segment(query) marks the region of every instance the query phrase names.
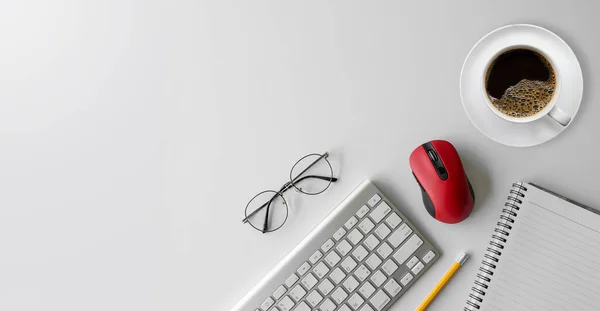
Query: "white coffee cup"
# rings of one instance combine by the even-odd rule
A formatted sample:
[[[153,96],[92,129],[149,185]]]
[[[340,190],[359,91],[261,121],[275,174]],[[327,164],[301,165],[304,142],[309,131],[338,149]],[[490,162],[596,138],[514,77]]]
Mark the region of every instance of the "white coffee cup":
[[[485,102],[491,111],[501,118],[508,121],[516,123],[527,123],[535,121],[547,115],[554,120],[563,126],[567,126],[571,120],[571,117],[557,106],[557,102],[559,97],[561,86],[562,85],[561,80],[560,68],[555,65],[556,63],[547,53],[533,46],[523,45],[514,45],[504,47],[494,54],[488,61],[482,76],[480,80],[481,84],[480,88]],[[500,54],[513,49],[528,49],[536,52],[540,54],[549,61],[555,73],[556,86],[550,102],[540,111],[533,115],[526,117],[514,117],[504,114],[496,108],[487,94],[486,85],[486,77],[488,69]]]

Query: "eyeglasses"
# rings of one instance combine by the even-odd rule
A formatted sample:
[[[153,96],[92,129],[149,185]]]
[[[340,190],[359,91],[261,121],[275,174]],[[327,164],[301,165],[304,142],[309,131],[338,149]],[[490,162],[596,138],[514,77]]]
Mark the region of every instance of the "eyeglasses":
[[[310,154],[303,157],[295,163],[290,172],[289,176],[290,180],[283,185],[278,191],[272,190],[266,190],[259,193],[250,200],[246,206],[245,211],[245,217],[241,222],[250,224],[253,228],[264,233],[275,231],[279,229],[286,223],[289,211],[287,202],[284,197],[284,193],[293,188],[300,193],[308,195],[317,195],[322,193],[329,188],[332,182],[339,180],[333,176],[333,170],[331,164],[327,159],[329,155],[327,152],[323,154]]]

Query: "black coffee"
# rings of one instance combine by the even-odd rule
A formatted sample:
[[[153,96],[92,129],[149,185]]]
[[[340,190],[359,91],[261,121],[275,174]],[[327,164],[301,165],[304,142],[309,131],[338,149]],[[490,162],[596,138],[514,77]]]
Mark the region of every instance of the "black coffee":
[[[496,108],[503,113],[509,116],[516,117],[526,117],[534,115],[540,111],[550,103],[556,87],[556,80],[554,71],[549,61],[542,55],[534,51],[522,48],[507,51],[498,56],[491,64],[486,74],[486,81],[485,85],[488,96]]]

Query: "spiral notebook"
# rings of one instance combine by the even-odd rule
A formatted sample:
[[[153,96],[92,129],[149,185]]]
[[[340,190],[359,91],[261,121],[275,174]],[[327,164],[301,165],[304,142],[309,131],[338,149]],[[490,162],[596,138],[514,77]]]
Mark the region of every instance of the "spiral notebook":
[[[493,233],[464,309],[465,311],[482,310],[540,311],[544,310],[600,310],[600,240],[600,213],[596,210],[577,203],[536,185],[529,183],[514,183]]]

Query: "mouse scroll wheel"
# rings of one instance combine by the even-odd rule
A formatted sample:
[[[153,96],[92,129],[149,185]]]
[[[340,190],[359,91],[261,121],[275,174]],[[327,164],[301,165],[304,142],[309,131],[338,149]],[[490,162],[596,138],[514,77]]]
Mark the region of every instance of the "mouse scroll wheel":
[[[428,155],[432,162],[436,162],[438,161],[438,157],[437,153],[433,150],[429,150],[428,153]]]

